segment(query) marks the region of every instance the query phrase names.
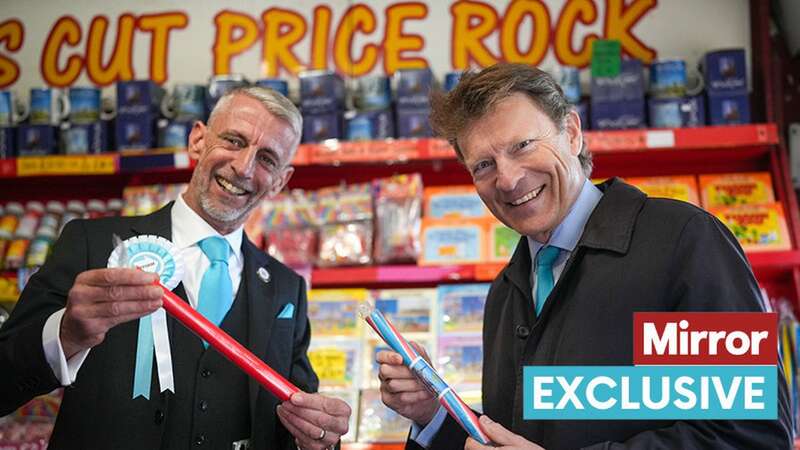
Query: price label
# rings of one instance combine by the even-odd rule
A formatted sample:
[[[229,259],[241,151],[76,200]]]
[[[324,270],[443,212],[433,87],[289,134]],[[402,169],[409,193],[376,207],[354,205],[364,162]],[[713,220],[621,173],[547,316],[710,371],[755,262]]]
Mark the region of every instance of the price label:
[[[116,155],[63,155],[61,156],[23,157],[17,159],[17,176],[60,175],[87,175],[112,174],[116,172]]]

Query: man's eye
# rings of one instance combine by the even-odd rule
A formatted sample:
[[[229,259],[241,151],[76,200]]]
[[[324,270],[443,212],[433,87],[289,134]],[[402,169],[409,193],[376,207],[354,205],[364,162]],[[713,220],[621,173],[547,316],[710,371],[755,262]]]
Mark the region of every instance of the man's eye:
[[[534,142],[534,139],[527,139],[523,141],[522,141],[515,146],[515,150],[517,151],[522,150],[528,147],[530,144]]]
[[[276,161],[270,156],[268,155],[261,155],[259,158],[261,163],[267,167],[272,168],[276,167],[277,165]]]
[[[244,141],[238,138],[234,137],[226,136],[224,139],[226,142],[237,148],[243,148],[246,146],[245,145]]]
[[[473,173],[476,174],[485,170],[492,166],[492,165],[491,161],[485,160],[483,160],[474,165],[473,169]]]

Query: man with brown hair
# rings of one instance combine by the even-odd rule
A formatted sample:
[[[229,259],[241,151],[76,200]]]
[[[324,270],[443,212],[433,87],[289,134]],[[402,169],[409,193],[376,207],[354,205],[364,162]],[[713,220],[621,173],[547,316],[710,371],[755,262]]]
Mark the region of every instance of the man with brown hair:
[[[509,263],[494,281],[487,298],[484,320],[483,409],[482,424],[493,443],[505,448],[548,449],[687,449],[691,448],[762,449],[791,448],[792,437],[785,383],[779,379],[779,421],[690,421],[674,420],[582,421],[523,421],[522,367],[534,365],[631,365],[633,356],[632,320],[634,311],[762,311],[759,289],[740,246],[724,225],[703,210],[679,201],[651,198],[616,178],[597,186],[590,184],[591,158],[583,140],[580,119],[550,75],[526,65],[499,64],[481,71],[464,75],[453,92],[432,97],[431,125],[442,136],[448,139],[471,176],[479,196],[498,219],[523,235]],[[414,422],[408,448],[486,448],[468,437],[392,351],[378,354],[383,403]]]

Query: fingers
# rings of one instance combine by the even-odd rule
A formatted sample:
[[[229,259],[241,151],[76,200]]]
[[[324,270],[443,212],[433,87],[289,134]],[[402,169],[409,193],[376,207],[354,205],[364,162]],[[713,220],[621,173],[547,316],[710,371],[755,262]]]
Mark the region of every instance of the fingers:
[[[292,396],[289,401],[283,403],[278,409],[278,415],[282,423],[296,439],[298,446],[305,449],[320,450],[335,444],[348,431],[351,408],[342,400],[317,394],[297,393]],[[323,438],[319,438],[325,430]]]
[[[391,378],[381,382],[381,387],[391,394],[420,391],[429,392],[416,378],[412,379]]]
[[[530,448],[536,448],[535,444],[516,434],[507,429],[500,424],[491,420],[487,415],[482,415],[479,420],[481,426],[491,441],[499,446],[510,446]],[[489,448],[484,446],[473,447],[476,448]]]
[[[125,285],[99,286],[76,283],[70,291],[69,295],[70,301],[75,302],[83,302],[82,301],[94,303],[101,302],[106,302],[153,301],[160,300],[163,292],[160,287],[153,285]]]
[[[412,371],[405,366],[401,365],[388,364],[382,363],[379,367],[379,376],[378,374],[380,380],[397,379],[416,379],[416,378]]]
[[[351,412],[350,407],[343,401],[339,399],[328,397],[318,394],[297,393],[292,396],[289,401],[284,403],[287,410],[295,414],[305,420],[329,432],[333,431],[341,436],[346,433],[349,426],[349,419]],[[314,437],[320,435],[318,430],[316,436],[312,432],[311,436]]]
[[[105,268],[103,269],[96,269],[83,272],[76,277],[75,284],[86,284],[96,286],[136,285],[152,284],[158,279],[158,275],[140,270],[128,268],[113,268],[111,269]]]
[[[381,350],[376,355],[376,361],[380,364],[401,365],[403,364],[403,360],[400,354],[395,352],[386,350]]]

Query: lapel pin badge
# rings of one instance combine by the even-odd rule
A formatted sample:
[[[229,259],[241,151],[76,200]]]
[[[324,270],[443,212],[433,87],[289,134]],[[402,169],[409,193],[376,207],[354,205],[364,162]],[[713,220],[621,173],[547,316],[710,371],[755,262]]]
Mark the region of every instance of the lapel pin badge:
[[[265,283],[269,283],[271,278],[271,276],[267,269],[263,267],[261,267],[257,270],[257,274],[260,279]]]

